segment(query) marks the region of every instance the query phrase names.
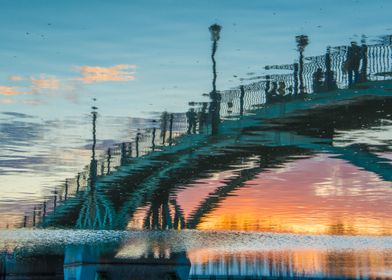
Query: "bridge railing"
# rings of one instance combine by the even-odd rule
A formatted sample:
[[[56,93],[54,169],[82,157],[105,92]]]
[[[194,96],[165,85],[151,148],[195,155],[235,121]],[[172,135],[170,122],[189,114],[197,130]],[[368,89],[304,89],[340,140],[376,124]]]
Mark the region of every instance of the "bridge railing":
[[[240,114],[241,109],[240,104],[243,103],[243,110],[251,110],[256,106],[267,103],[267,99],[268,89],[267,84],[284,82],[285,86],[285,95],[293,95],[295,86],[298,91],[298,83],[295,85],[295,80],[299,78],[293,64],[278,65],[265,66],[265,70],[274,70],[289,71],[289,73],[279,74],[272,74],[263,76],[261,81],[255,82],[242,86],[245,92],[242,103],[241,100],[241,86],[226,90],[221,92],[221,117],[224,118]],[[366,45],[366,62],[362,59],[359,69],[359,74],[365,69],[366,81],[378,81],[392,78],[392,46],[389,41],[384,44],[370,45]],[[349,87],[348,73],[344,71],[344,64],[347,58],[348,47],[346,46],[331,48],[330,55],[330,66],[337,88],[342,89]],[[313,82],[314,74],[319,68],[324,74],[327,70],[326,64],[326,55],[310,57],[305,59],[303,75],[304,85],[306,93],[314,93]]]

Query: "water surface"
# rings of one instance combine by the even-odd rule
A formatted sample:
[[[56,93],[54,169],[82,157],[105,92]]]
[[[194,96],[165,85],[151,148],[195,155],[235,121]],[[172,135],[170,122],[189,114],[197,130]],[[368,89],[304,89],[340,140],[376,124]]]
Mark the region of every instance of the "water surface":
[[[389,1],[308,1],[187,1],[79,2],[38,1],[4,1],[0,14],[0,34],[3,42],[0,48],[0,163],[0,278],[17,279],[188,279],[276,278],[387,279],[392,278],[392,201],[392,140],[392,48]]]

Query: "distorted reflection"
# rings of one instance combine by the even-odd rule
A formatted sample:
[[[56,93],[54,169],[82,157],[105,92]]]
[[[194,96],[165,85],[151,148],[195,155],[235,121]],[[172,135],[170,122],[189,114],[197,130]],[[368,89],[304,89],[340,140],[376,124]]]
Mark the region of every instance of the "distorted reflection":
[[[388,268],[392,259],[391,242],[390,237],[379,238],[369,237],[345,237],[318,235],[318,236],[288,234],[284,235],[252,233],[227,232],[177,231],[120,232],[106,231],[88,231],[72,232],[63,230],[35,231],[18,230],[10,234],[0,232],[1,241],[8,245],[3,246],[0,264],[3,272],[7,273],[9,279],[121,279],[125,278],[138,279],[193,279],[234,277],[241,279],[248,277],[262,277],[273,280],[277,277],[332,278],[365,279],[379,277],[388,279]]]
[[[392,63],[392,41],[388,35],[374,45],[363,35],[359,44],[354,40],[347,46],[323,46],[320,56],[309,56],[311,39],[305,34],[296,35],[292,42],[299,56],[285,64],[264,66],[265,75],[256,75],[252,72],[236,86],[226,90],[218,90],[218,65],[226,57],[219,55],[225,44],[222,25],[214,24],[208,28],[211,38],[212,89],[202,95],[210,100],[191,101],[179,112],[166,110],[152,113],[150,119],[136,120],[119,128],[127,133],[125,138],[99,138],[104,109],[100,106],[100,117],[95,97],[91,115],[92,139],[84,140],[83,157],[89,163],[71,177],[63,180],[19,209],[15,207],[19,193],[6,188],[0,202],[0,215],[6,217],[0,226],[13,229],[0,231],[0,277],[11,279],[35,277],[53,279],[209,279],[236,277],[303,278],[361,279],[390,277],[392,262],[392,205],[390,199],[392,192],[391,138],[392,108],[391,83],[388,79]],[[10,155],[0,156],[1,174],[20,174],[32,166],[50,163],[49,157],[33,149],[21,158],[17,156],[30,145],[34,147],[48,131],[46,126],[29,120],[33,116],[7,112],[0,118],[0,127],[5,143],[0,145]],[[100,82],[134,80],[134,65],[119,64],[111,67],[83,66],[81,70],[84,85]],[[55,78],[35,80],[36,86],[56,91],[59,84]],[[19,94],[11,87],[0,86],[0,94],[11,96]],[[49,173],[55,173],[56,167],[46,167]],[[16,75],[10,81],[19,81]]]
[[[85,191],[82,198],[83,203],[80,210],[76,223],[76,227],[82,229],[108,229],[112,228],[113,218],[113,211],[110,203],[101,192],[97,191],[96,180],[97,182],[97,162],[95,153],[96,141],[96,126],[97,114],[96,107],[93,107],[92,117],[93,127],[92,131],[93,133],[92,156],[90,165],[88,186]],[[108,158],[107,173],[110,174],[110,150],[109,148]]]

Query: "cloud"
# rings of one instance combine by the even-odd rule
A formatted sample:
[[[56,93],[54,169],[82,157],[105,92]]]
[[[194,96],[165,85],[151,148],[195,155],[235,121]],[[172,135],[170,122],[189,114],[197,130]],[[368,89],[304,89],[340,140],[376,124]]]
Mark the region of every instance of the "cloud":
[[[1,112],[1,114],[8,116],[20,118],[34,118],[34,116],[22,113],[14,112],[9,112],[5,111],[7,112]]]
[[[26,79],[21,76],[15,75],[13,75],[9,77],[8,80],[13,81],[21,81]]]
[[[29,81],[31,84],[28,86],[21,87],[11,86],[6,86],[0,85],[0,95],[13,96],[25,94],[29,94],[33,92],[37,92],[39,90],[58,90],[60,87],[60,81],[55,77],[42,75],[38,78],[32,77],[25,77],[14,75],[8,78],[9,80],[14,81]],[[1,103],[5,103],[4,99]]]
[[[32,94],[37,98],[34,100],[22,100],[23,103],[35,105],[42,104],[43,100],[40,100],[41,93],[46,95],[51,93],[51,96],[58,95],[62,95],[67,99],[75,103],[78,101],[78,92],[75,90],[84,84],[89,84],[101,82],[122,82],[135,80],[135,71],[136,65],[126,64],[120,64],[107,67],[97,66],[81,66],[77,68],[80,73],[81,77],[61,78],[44,74],[30,76],[10,75],[7,79],[15,83],[24,82],[22,85],[14,86],[10,86],[0,85],[0,95],[9,97],[0,100],[0,103],[11,103],[15,102],[11,98],[18,95]]]
[[[0,123],[0,133],[2,141],[0,143],[1,150],[4,151],[4,156],[0,157],[0,175],[9,173],[10,172],[19,172],[28,169],[37,169],[45,163],[45,154],[39,154],[34,155],[34,149],[31,149],[32,146],[36,147],[40,141],[43,141],[44,137],[51,127],[52,124],[45,122],[36,122],[21,120],[17,117],[12,118],[8,118]]]
[[[99,82],[116,81],[130,81],[135,79],[134,73],[135,65],[119,64],[121,65],[115,65],[110,67],[90,66],[84,66],[80,67],[80,72],[83,77],[76,79],[87,83]]]
[[[0,103],[3,104],[9,104],[14,103],[14,100],[13,100],[9,98],[2,98],[4,99],[0,99]]]
[[[39,105],[46,104],[47,102],[43,99],[29,99],[21,101],[23,104],[32,105],[34,106]]]
[[[13,75],[8,77],[8,80],[15,82],[28,82],[23,85],[17,86],[6,86],[0,85],[0,96],[7,96],[7,98],[0,99],[0,104],[15,103],[17,99],[12,99],[19,95],[33,95],[34,99],[27,99],[19,100],[18,102],[31,105],[39,105],[44,104],[47,99],[49,92],[53,97],[53,94],[57,94],[62,89],[64,82],[56,77],[43,74],[35,76],[25,76]],[[41,94],[43,94],[47,97],[43,98],[42,99]]]
[[[35,89],[39,89],[58,90],[60,87],[60,83],[58,79],[54,77],[51,77],[41,76],[41,78],[37,79],[33,77],[30,78],[32,85],[33,88]]]
[[[0,86],[0,95],[11,96],[19,95],[24,94],[28,94],[28,92],[24,92],[19,90],[18,87],[10,86]]]

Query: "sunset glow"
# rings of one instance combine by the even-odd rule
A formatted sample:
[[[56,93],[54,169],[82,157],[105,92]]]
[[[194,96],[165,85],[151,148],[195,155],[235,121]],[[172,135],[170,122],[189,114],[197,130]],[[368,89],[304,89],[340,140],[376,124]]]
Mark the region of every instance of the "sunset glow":
[[[392,205],[389,198],[392,194],[390,183],[381,181],[376,176],[360,170],[345,162],[322,154],[314,158],[299,160],[280,169],[262,173],[246,183],[242,188],[233,192],[217,209],[203,217],[197,229],[245,230],[326,234],[336,234],[387,235],[392,233]],[[191,186],[178,194],[181,198],[187,192],[193,198]],[[182,206],[185,213],[196,210],[183,202]],[[308,173],[311,166],[315,171]]]

